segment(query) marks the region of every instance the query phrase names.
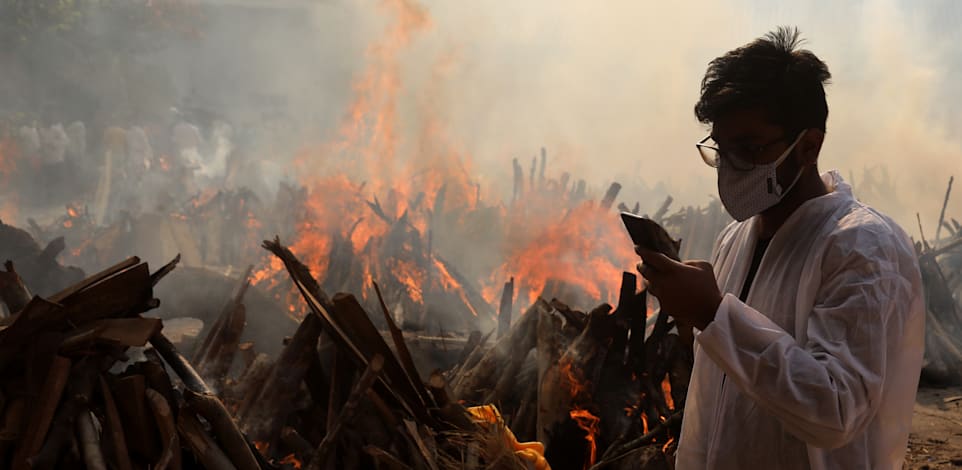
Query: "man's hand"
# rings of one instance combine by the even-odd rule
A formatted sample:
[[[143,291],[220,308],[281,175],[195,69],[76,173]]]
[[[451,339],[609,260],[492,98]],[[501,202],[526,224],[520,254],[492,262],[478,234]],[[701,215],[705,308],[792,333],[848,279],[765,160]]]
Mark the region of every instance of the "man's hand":
[[[681,324],[690,325],[703,330],[712,322],[723,297],[718,288],[712,265],[706,261],[688,261],[683,263],[675,261],[659,253],[647,250],[639,246],[635,246],[636,253],[642,258],[643,262],[638,264],[638,270],[648,282],[648,291],[658,299],[663,309]]]

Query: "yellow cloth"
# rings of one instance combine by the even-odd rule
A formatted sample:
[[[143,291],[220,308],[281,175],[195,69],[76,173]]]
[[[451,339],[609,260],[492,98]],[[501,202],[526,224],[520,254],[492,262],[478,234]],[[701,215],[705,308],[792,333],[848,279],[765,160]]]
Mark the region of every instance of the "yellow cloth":
[[[551,470],[550,466],[544,457],[544,447],[542,443],[538,442],[519,442],[510,429],[505,425],[498,409],[493,405],[481,405],[483,406],[470,407],[466,410],[471,414],[475,421],[481,424],[490,424],[499,426],[504,433],[506,444],[510,446],[514,450],[514,454],[524,460],[532,470]]]

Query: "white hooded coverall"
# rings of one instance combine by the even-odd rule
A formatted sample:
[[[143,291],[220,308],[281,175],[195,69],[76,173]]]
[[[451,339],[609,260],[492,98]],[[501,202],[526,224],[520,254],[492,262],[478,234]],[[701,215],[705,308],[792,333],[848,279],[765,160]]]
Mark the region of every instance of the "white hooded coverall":
[[[924,300],[915,251],[907,235],[892,220],[854,199],[849,185],[834,170],[821,176],[831,193],[805,202],[789,217],[770,241],[744,304],[739,298],[757,243],[757,217],[727,226],[716,241],[712,262],[724,298],[712,323],[696,336],[694,364],[676,462],[677,470],[708,469],[901,469],[907,444],[924,348]]]

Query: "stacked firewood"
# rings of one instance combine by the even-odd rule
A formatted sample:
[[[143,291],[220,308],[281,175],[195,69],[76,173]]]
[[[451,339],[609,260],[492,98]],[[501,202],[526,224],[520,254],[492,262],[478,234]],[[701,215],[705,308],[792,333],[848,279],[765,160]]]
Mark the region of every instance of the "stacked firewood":
[[[140,316],[160,303],[153,296],[153,286],[176,266],[178,258],[153,274],[136,258],[131,258],[47,298],[31,297],[10,262],[4,275],[4,301],[15,314],[5,319],[0,334],[0,410],[0,467],[17,469],[72,468],[106,469],[163,468],[263,468],[257,453],[241,433],[224,406],[162,332],[161,320]],[[129,359],[142,350],[141,360],[130,363]],[[165,364],[176,372],[177,380],[169,376]],[[20,294],[10,286],[20,286]],[[153,348],[138,349],[149,343]]]
[[[352,294],[339,294],[329,298],[303,265],[276,240],[264,246],[281,259],[310,311],[276,359],[243,351],[239,342],[245,312],[241,300],[246,280],[199,345],[195,359],[202,374],[208,375],[229,408],[235,411],[240,427],[266,456],[278,462],[297,462],[315,468],[524,468],[502,438],[492,438],[490,430],[475,423],[463,406],[495,404],[518,440],[542,441],[552,468],[586,468],[590,466],[621,468],[665,468],[678,429],[691,366],[690,345],[680,340],[666,314],[649,321],[647,295],[637,291],[637,277],[626,272],[618,309],[603,305],[586,315],[555,301],[537,300],[492,346],[486,344],[495,331],[483,336],[478,331],[470,336],[454,368],[422,375],[412,359],[412,354],[386,305],[380,305],[387,338],[376,328],[371,316]]]
[[[660,313],[649,322],[646,292],[636,293],[637,278],[625,272],[619,306],[614,311],[605,303],[586,314],[571,309],[559,302],[540,299],[515,323],[510,332],[490,347],[477,346],[457,368],[449,372],[455,396],[468,403],[497,403],[508,420],[510,427],[519,438],[537,440],[545,445],[547,460],[556,468],[664,468],[672,448],[668,445],[677,435],[692,365],[691,344],[682,341],[666,315]],[[623,458],[637,452],[641,453],[630,459]]]

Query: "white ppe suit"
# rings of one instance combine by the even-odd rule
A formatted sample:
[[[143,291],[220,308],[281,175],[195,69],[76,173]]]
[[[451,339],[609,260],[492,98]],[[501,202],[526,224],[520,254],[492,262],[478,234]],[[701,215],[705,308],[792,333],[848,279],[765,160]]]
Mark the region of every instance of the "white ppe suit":
[[[916,255],[908,236],[892,220],[854,199],[849,185],[834,171],[821,175],[830,193],[803,203],[778,230],[767,247],[745,302],[738,300],[757,242],[757,217],[727,226],[716,242],[712,262],[724,298],[712,323],[696,335],[694,364],[676,462],[677,470],[708,469],[900,469],[904,460],[923,355],[925,306]]]

